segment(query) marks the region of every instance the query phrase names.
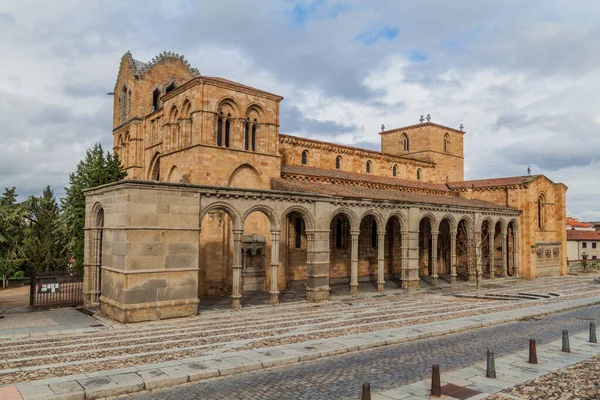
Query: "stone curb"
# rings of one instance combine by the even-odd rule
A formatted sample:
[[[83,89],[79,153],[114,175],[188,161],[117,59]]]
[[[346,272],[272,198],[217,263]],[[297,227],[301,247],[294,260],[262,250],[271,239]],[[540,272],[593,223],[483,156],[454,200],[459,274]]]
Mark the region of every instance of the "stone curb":
[[[320,340],[304,342],[267,348],[212,355],[118,369],[21,383],[15,384],[24,400],[37,399],[43,400],[82,399],[96,399],[170,387],[185,383],[226,376],[302,362],[389,345],[395,345],[485,327],[572,310],[593,305],[600,304],[600,298],[573,300],[568,303],[549,304],[527,309],[505,311],[495,314],[479,315],[450,320],[441,327],[438,322]]]

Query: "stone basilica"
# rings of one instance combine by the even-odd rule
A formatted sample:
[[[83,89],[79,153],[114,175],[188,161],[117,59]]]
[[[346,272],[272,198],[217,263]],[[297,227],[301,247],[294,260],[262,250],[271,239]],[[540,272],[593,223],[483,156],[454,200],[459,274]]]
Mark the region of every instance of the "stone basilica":
[[[244,305],[244,292],[267,291],[273,305],[279,302],[279,293],[290,288],[305,290],[307,301],[321,301],[329,298],[330,285],[347,284],[349,293],[358,294],[358,282],[370,281],[382,292],[387,280],[407,290],[424,285],[450,284],[473,277],[473,269],[468,267],[469,244],[473,245],[485,279],[528,278],[566,274],[566,186],[539,175],[464,181],[463,131],[428,122],[380,132],[381,152],[281,134],[279,118],[281,96],[218,77],[203,76],[178,54],[164,53],[147,63],[136,61],[128,51],[122,58],[114,91],[113,146],[128,174],[126,180],[86,191],[85,303],[89,306],[100,306],[103,313],[123,323],[195,315],[200,302],[211,296],[230,295],[234,309]]]

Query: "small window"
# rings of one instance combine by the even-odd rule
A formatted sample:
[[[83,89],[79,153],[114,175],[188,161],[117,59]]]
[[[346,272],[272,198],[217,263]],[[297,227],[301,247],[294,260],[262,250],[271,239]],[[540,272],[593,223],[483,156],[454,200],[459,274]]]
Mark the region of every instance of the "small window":
[[[308,153],[306,150],[302,152],[302,157],[301,159],[302,165],[307,165],[307,159]]]
[[[596,242],[592,242],[592,249],[596,249],[597,242],[596,244]]]
[[[301,237],[302,229],[302,220],[298,217],[295,221],[295,246],[296,250],[301,248],[302,236]]]
[[[339,156],[337,157],[336,158],[336,169],[340,169],[341,167],[341,157]]]
[[[582,248],[587,248],[587,243],[586,242],[582,242]]]
[[[449,152],[449,136],[447,133],[444,137],[444,142],[443,144],[444,152],[447,153]]]
[[[371,226],[371,236],[372,242],[371,244],[373,249],[377,248],[377,241],[378,243],[377,236],[377,226],[375,222],[373,222]]]
[[[231,125],[230,118],[230,114],[228,114],[228,117],[225,122],[225,147],[229,147],[230,145],[230,129]]]
[[[417,180],[421,180],[421,169],[418,169],[417,172]]]
[[[367,161],[366,166],[366,173],[370,173],[371,171],[371,162],[369,161]]]
[[[538,199],[538,228],[540,229],[544,229],[544,198],[541,194]]]
[[[165,89],[165,94],[166,94],[172,91],[176,88],[176,86],[175,82],[173,82],[169,84]]]
[[[152,111],[156,111],[159,107],[160,97],[160,91],[161,90],[157,89],[153,91],[152,110]]]
[[[255,123],[252,126],[251,145],[251,147],[252,151],[256,151],[256,136],[257,126],[257,122],[255,119]]]
[[[396,177],[397,175],[397,167],[395,164],[393,167],[392,174],[393,172],[393,177]]]
[[[245,150],[248,151],[249,149],[249,144],[250,140],[249,136],[250,124],[251,123],[247,122],[245,124]]]
[[[223,128],[223,120],[220,118],[218,118],[217,123],[217,146],[222,146]]]
[[[592,258],[592,260],[596,260],[597,258],[597,256],[593,255]]]
[[[403,144],[403,148],[405,152],[408,152],[410,149],[409,143],[409,139],[407,135],[405,134],[402,135]]]

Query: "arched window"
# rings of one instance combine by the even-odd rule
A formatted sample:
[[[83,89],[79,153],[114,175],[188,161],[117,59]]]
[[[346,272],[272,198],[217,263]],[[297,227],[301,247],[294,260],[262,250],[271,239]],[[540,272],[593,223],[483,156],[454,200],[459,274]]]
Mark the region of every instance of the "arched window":
[[[544,214],[545,200],[543,195],[538,196],[538,228],[540,229],[544,229]]]
[[[307,165],[307,161],[308,151],[306,151],[306,150],[302,152],[302,156],[301,161],[302,165]]]
[[[397,175],[397,167],[398,166],[394,165],[392,171],[393,177],[396,177]]]
[[[450,139],[448,134],[446,133],[444,137],[444,142],[443,144],[444,152],[446,152],[446,153],[450,151],[449,149],[450,145],[449,141]]]
[[[411,151],[410,150],[409,139],[407,135],[405,134],[402,135],[403,144],[403,148],[405,152]]]
[[[156,111],[159,107],[160,99],[160,91],[158,88],[154,90],[152,94],[153,95],[152,100],[152,111]]]
[[[225,121],[225,136],[224,141],[225,147],[229,147],[230,143],[230,136],[231,118],[230,120],[231,115],[229,113],[228,116],[226,120]]]
[[[417,180],[421,180],[421,169],[417,169]]]
[[[165,90],[165,94],[169,93],[177,87],[175,82],[173,81],[167,86],[166,86]]]
[[[371,171],[371,161],[367,161],[366,164],[366,173],[370,173]]]
[[[337,156],[336,159],[336,169],[340,169],[341,167],[341,156]]]
[[[248,151],[250,147],[250,126],[249,117],[245,124],[245,141],[244,139],[245,146],[245,150],[247,150]]]
[[[258,125],[257,119],[254,119],[254,123],[252,125],[251,145],[251,147],[252,151],[256,151],[256,141],[257,123]]]
[[[223,122],[222,118],[218,118],[217,123],[217,146],[222,146],[223,138]]]
[[[123,85],[121,92],[119,94],[119,101],[120,123],[125,122],[129,116],[130,101],[131,97],[131,92],[128,88],[127,85]]]
[[[295,246],[296,250],[301,248],[302,236],[301,237],[302,229],[302,219],[298,217],[295,221]]]

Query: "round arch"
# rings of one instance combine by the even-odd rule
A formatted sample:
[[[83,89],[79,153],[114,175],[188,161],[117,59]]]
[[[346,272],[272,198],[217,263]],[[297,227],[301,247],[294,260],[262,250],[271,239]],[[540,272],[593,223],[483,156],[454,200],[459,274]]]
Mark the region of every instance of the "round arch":
[[[392,218],[397,218],[399,222],[401,231],[402,231],[406,230],[407,226],[407,218],[404,214],[399,211],[393,211],[387,215],[385,219],[385,227],[389,223]]]
[[[372,209],[367,209],[369,210],[364,211],[360,217],[359,222],[360,223],[362,223],[363,219],[368,216],[371,216],[375,218],[377,225],[377,229],[380,231],[385,230],[384,219],[381,213],[376,210]]]
[[[438,232],[440,229],[441,224],[446,218],[449,222],[450,228],[450,231],[456,231],[457,229],[458,223],[455,217],[451,214],[445,214],[440,218],[438,226]]]
[[[152,158],[150,164],[149,172],[148,173],[148,180],[160,181],[160,159],[161,155],[158,151]]]
[[[92,221],[91,219],[92,227],[95,228],[102,228],[104,225],[104,210],[102,205],[100,202],[96,202],[92,207],[91,211]]]
[[[186,97],[183,102],[182,105],[181,109],[182,111],[181,117],[184,118],[188,118],[190,117],[191,107],[191,101]]]
[[[482,218],[477,227],[478,230],[482,230],[483,228],[483,224],[487,222],[488,226],[488,230],[489,229],[495,228],[495,221],[489,216],[484,216],[486,217]]]
[[[432,230],[434,228],[439,229],[439,223],[435,215],[429,212],[428,212],[421,214],[419,220],[419,224],[424,219],[428,219],[429,222]]]
[[[227,105],[231,107],[235,114],[231,116],[234,117],[240,116],[240,108],[237,102],[230,96],[225,96],[218,100],[215,110],[215,112],[218,116],[220,112],[220,109],[225,105]]]
[[[217,202],[209,205],[201,211],[199,218],[199,224],[201,229],[204,218],[209,212],[217,210],[226,212],[232,221],[232,226],[234,230],[239,230],[243,229],[243,225],[239,225],[242,220],[239,212],[235,208],[229,204],[224,202]]]
[[[227,186],[232,188],[232,184],[239,173],[245,170],[249,170],[254,176],[258,182],[261,187],[263,182],[260,175],[259,171],[253,166],[251,164],[245,163],[244,163],[235,168],[233,172],[231,173]]]
[[[241,222],[241,226],[243,227],[245,222],[249,215],[255,212],[261,212],[266,215],[269,220],[270,224],[270,230],[280,231],[279,218],[277,214],[271,207],[264,205],[254,205],[245,211],[242,217]]]
[[[502,234],[505,234],[508,225],[506,221],[503,217],[498,217],[495,222],[494,227],[498,224],[500,224],[500,230]]]
[[[244,116],[248,116],[252,111],[256,111],[261,121],[264,120],[264,114],[265,114],[264,110],[260,104],[256,102],[251,102],[246,108],[244,112]]]
[[[347,208],[343,207],[344,208],[339,208],[334,211],[331,215],[329,219],[330,225],[336,216],[342,214],[346,216],[350,222],[350,226],[352,231],[358,231],[359,229],[359,221],[355,213],[351,210]]]
[[[306,226],[306,230],[312,230],[315,226],[315,222],[313,217],[309,210],[301,206],[294,205],[286,209],[282,214],[281,220],[283,221],[292,213],[298,213],[303,219]]]

